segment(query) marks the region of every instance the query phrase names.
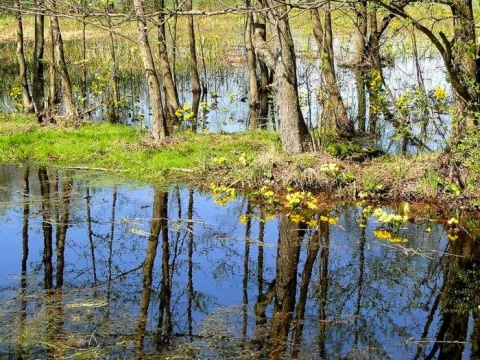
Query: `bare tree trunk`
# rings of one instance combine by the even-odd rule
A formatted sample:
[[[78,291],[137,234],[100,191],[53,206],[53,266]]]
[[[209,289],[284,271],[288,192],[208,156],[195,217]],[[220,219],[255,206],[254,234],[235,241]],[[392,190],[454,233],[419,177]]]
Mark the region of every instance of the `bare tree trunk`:
[[[257,128],[257,118],[259,114],[260,105],[259,100],[258,85],[256,69],[257,66],[255,53],[253,47],[253,14],[249,13],[251,14],[247,14],[245,29],[245,44],[247,55],[247,63],[249,78],[249,90],[250,94],[249,115],[249,128],[253,129]],[[251,6],[251,0],[246,0],[246,6],[247,8]]]
[[[54,47],[55,42],[55,38],[53,30],[53,23],[51,20],[49,29],[51,46],[50,44],[50,55],[49,78],[49,88],[48,105],[50,110],[52,110],[57,102],[57,89],[56,72],[56,68],[55,70],[56,65],[55,46]]]
[[[17,22],[16,21],[17,29],[17,59],[19,67],[19,75],[21,83],[21,91],[22,95],[23,109],[25,113],[29,113],[33,111],[33,105],[31,96],[29,91],[25,57],[24,48],[23,24],[22,20],[21,7],[20,0],[15,0],[14,4],[16,12]]]
[[[109,31],[110,52],[112,63],[111,85],[113,93],[113,97],[109,94],[108,109],[109,119],[111,123],[119,123],[119,118],[118,105],[120,101],[120,97],[118,87],[118,67],[115,48],[116,46],[114,37],[113,32]],[[110,31],[112,27],[112,23],[109,15],[111,3],[108,1],[106,1],[105,8],[108,26]]]
[[[41,10],[35,15],[35,34],[33,70],[32,98],[35,112],[41,121],[41,114],[44,109],[44,48],[45,44],[44,33],[44,0],[36,0],[36,7]]]
[[[353,6],[355,10],[357,17],[357,27],[358,37],[356,45],[355,56],[352,65],[354,66],[363,64],[365,61],[365,54],[367,39],[368,24],[367,11],[367,0],[361,0],[356,2]]]
[[[281,142],[283,150],[288,153],[301,153],[307,151],[311,144],[311,140],[309,132],[303,118],[299,103],[296,69],[296,59],[293,40],[290,30],[287,7],[278,1],[274,0],[270,4],[266,4],[269,8],[269,14],[275,23],[275,37],[277,45],[275,49],[270,48],[263,39],[263,36],[265,31],[263,26],[255,26],[254,43],[255,51],[256,55],[266,63],[268,67],[274,71],[275,75],[275,94]]]
[[[166,24],[166,20],[165,15],[161,12],[165,6],[164,0],[158,0],[157,8],[160,12],[158,29],[159,55],[159,63],[163,78],[163,84],[165,96],[167,123],[170,124],[169,129],[173,129],[173,124],[177,122],[177,119],[175,113],[180,107],[176,86],[173,77],[168,56],[167,47]]]
[[[316,8],[311,10],[313,21],[313,31],[317,46],[320,53],[323,64],[322,70],[324,75],[327,87],[327,94],[325,114],[327,119],[332,119],[335,123],[335,130],[340,136],[347,137],[351,137],[355,131],[352,123],[349,119],[342,99],[336,78],[334,60],[332,25],[330,9],[330,2],[327,2],[324,6],[325,23],[323,28],[321,23],[319,10]]]
[[[194,20],[193,16],[188,16],[188,26],[189,44],[189,48],[190,56],[189,56],[191,72],[192,80],[192,92],[197,93],[201,92],[201,87],[199,75],[198,70],[198,63],[196,49],[196,45],[194,25]],[[186,0],[185,5],[186,11],[192,10],[192,0]]]
[[[134,0],[135,12],[137,19],[137,26],[139,34],[139,42],[142,60],[146,78],[149,95],[149,102],[152,113],[151,128],[151,132],[154,140],[157,141],[162,140],[169,135],[164,114],[162,102],[161,89],[153,58],[152,52],[148,38],[147,25],[143,3],[143,0]]]
[[[63,43],[59,24],[58,17],[53,14],[51,17],[53,36],[54,34],[55,46],[56,66],[61,78],[61,85],[65,110],[65,116],[72,118],[75,122],[78,117],[77,111],[73,96],[73,90],[65,59]],[[52,11],[55,12],[55,1],[52,0]]]

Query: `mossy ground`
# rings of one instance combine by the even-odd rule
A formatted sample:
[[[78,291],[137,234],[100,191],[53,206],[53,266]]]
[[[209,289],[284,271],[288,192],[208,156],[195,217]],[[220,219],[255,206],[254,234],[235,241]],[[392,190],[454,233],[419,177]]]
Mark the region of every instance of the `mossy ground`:
[[[323,152],[292,155],[282,153],[277,133],[267,131],[258,131],[230,134],[211,134],[177,133],[163,143],[154,143],[146,131],[137,128],[103,123],[84,123],[75,128],[64,124],[40,125],[31,117],[0,114],[0,163],[24,164],[29,163],[67,168],[82,168],[103,171],[114,176],[142,183],[185,181],[201,187],[211,184],[230,186],[247,190],[257,189],[263,186],[282,192],[288,187],[311,191],[327,199],[357,201],[361,199],[373,200],[402,201],[460,206],[475,205],[480,197],[478,188],[469,188],[460,192],[453,192],[443,153],[422,154],[414,157],[385,155],[360,162],[338,158]]]

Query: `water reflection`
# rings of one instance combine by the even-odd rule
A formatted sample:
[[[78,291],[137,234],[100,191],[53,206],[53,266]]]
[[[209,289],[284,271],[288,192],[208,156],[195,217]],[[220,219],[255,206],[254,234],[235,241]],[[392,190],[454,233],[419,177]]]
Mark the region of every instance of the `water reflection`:
[[[0,308],[0,357],[9,359],[42,358],[58,359],[73,356],[92,358],[159,358],[166,356],[197,358],[333,359],[338,358],[375,359],[395,358],[428,359],[463,359],[479,357],[479,247],[478,222],[468,229],[444,221],[432,223],[417,221],[402,226],[401,233],[409,242],[394,243],[375,236],[381,225],[375,217],[365,217],[361,208],[339,206],[318,210],[316,227],[293,221],[291,215],[278,214],[271,221],[266,209],[240,197],[222,206],[213,203],[210,193],[176,186],[163,187],[93,186],[88,181],[89,175],[44,168],[1,167],[0,254],[1,303]],[[242,214],[250,214],[243,223],[239,220]],[[321,221],[322,217],[339,221]]]

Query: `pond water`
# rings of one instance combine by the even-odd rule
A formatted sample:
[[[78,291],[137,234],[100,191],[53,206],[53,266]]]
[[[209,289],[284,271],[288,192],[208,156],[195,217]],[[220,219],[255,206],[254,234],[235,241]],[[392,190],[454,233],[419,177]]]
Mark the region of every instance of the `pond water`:
[[[404,222],[394,231],[381,218],[380,213],[395,213],[396,209],[382,206],[366,217],[364,207],[352,205],[319,206],[312,217],[318,221],[308,226],[281,212],[271,213],[269,209],[238,194],[220,202],[211,192],[179,185],[136,186],[131,184],[106,184],[103,174],[31,167],[0,166],[0,359],[61,359],[69,357],[87,359],[129,359],[133,358],[208,359],[294,358],[305,359],[472,359],[480,357],[480,263],[478,221],[467,228],[426,211]]]

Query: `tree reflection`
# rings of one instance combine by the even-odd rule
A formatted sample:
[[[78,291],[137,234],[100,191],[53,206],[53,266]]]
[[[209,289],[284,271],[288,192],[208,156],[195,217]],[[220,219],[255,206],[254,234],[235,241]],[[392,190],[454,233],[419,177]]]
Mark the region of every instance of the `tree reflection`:
[[[38,175],[40,183],[40,189],[42,200],[42,224],[44,244],[43,260],[44,268],[44,285],[46,290],[53,289],[53,267],[52,263],[53,249],[53,233],[51,220],[52,214],[50,199],[51,194],[50,183],[48,173],[46,167],[40,167],[38,170]]]
[[[440,305],[441,321],[432,347],[429,353],[425,355],[424,359],[462,359],[465,349],[465,345],[469,343],[467,337],[469,329],[470,315],[473,314],[473,331],[471,341],[473,346],[470,358],[475,359],[480,356],[478,345],[480,341],[478,316],[479,318],[480,270],[480,248],[478,244],[480,238],[479,234],[473,234],[461,229],[456,229],[458,237],[450,242],[449,253],[444,259],[444,283],[432,310],[436,310],[436,306]]]
[[[156,337],[158,345],[162,343],[171,335],[171,328],[170,303],[171,293],[169,279],[169,274],[168,261],[169,257],[167,220],[168,214],[168,193],[155,189],[154,194],[153,211],[145,259],[143,263],[142,290],[140,304],[140,310],[137,322],[136,337],[135,343],[138,356],[141,359],[143,351],[148,318],[148,311],[150,303],[153,283],[153,269],[158,247],[160,232],[162,232],[162,277],[160,299],[160,311]],[[165,324],[163,319],[165,313]],[[161,328],[165,326],[165,331]]]

